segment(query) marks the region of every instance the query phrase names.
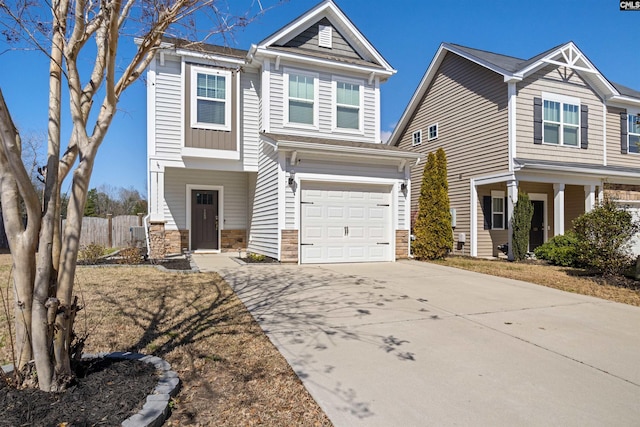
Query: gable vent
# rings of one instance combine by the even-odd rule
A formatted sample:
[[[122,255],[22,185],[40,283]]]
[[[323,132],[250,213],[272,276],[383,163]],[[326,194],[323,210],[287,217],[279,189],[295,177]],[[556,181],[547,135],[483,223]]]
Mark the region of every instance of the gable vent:
[[[319,47],[332,48],[332,27],[327,25],[319,25],[319,38],[318,36],[319,43]]]

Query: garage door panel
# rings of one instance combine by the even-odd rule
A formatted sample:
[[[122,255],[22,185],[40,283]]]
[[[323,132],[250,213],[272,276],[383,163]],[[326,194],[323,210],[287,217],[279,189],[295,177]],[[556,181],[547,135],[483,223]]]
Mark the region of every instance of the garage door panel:
[[[390,243],[392,234],[391,223],[392,213],[390,187],[384,186],[326,183],[311,183],[309,189],[303,182],[301,196],[301,262],[306,263],[386,261],[392,260],[391,245],[382,243]]]

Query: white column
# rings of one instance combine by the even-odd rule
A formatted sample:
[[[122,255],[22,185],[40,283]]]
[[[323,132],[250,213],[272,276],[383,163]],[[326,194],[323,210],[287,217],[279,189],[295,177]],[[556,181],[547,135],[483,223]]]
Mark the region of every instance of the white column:
[[[507,225],[508,233],[508,258],[513,261],[513,235],[512,222],[514,207],[517,202],[518,196],[518,184],[517,180],[507,181],[507,210],[508,214],[506,219],[508,226]]]
[[[596,186],[594,185],[586,185],[584,186],[585,194],[585,213],[589,212],[595,207],[595,203],[596,197],[595,192]]]
[[[600,187],[599,185],[599,189],[597,197],[598,201],[598,204],[602,204],[604,200],[604,192],[602,184]]]
[[[164,184],[165,168],[156,161],[151,159],[150,170],[149,193],[149,205],[150,221],[164,221],[164,204],[165,200],[164,195]]]
[[[564,196],[565,184],[563,183],[554,184],[554,236],[564,234],[565,208],[565,194]]]
[[[471,178],[470,183],[470,195],[471,193],[470,202],[470,235],[467,240],[468,244],[470,244],[470,255],[474,257],[477,256],[477,233],[478,211],[477,207],[478,199],[477,188],[475,184],[475,180]]]

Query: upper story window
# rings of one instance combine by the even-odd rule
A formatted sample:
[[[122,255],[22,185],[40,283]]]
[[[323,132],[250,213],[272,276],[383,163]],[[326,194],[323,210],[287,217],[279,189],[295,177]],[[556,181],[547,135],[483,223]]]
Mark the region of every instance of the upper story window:
[[[352,81],[340,79],[334,79],[335,95],[335,128],[360,131],[361,127],[362,95],[361,83],[356,81]]]
[[[628,153],[640,153],[640,114],[633,114],[629,113],[628,116]]]
[[[191,126],[199,128],[229,131],[231,130],[231,72],[227,71],[193,66],[191,70],[190,104],[191,108]]]
[[[428,129],[428,140],[438,139],[438,124],[436,123],[437,124],[430,125]]]
[[[543,95],[543,143],[575,147],[580,147],[580,103],[578,99],[561,96]]]
[[[492,229],[505,229],[505,193],[502,191],[497,191],[493,190],[495,191],[491,191],[491,217]]]
[[[288,80],[286,97],[288,98],[287,123],[306,126],[316,126],[317,120],[316,118],[317,114],[317,82],[318,78],[317,74],[291,70],[285,70],[286,79]]]
[[[422,141],[422,130],[418,130],[412,133],[412,145],[415,146],[420,145]]]

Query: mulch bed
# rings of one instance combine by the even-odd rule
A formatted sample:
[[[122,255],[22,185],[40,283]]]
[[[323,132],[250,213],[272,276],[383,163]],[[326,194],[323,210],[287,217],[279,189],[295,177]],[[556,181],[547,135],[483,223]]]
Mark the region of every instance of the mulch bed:
[[[167,258],[169,259],[157,260],[141,260],[137,265],[148,266],[155,265],[162,266],[167,269],[172,270],[191,270],[191,266],[189,260],[185,258]],[[93,265],[123,265],[130,266],[133,264],[128,264],[121,259],[117,258],[104,258],[95,263],[89,263],[79,260],[77,264],[86,266]]]
[[[74,367],[77,377],[76,383],[63,393],[48,393],[33,389],[19,390],[9,386],[6,381],[0,378],[0,426],[57,426],[62,425],[71,427],[94,426],[118,426],[126,419],[138,412],[142,407],[147,397],[157,385],[158,378],[154,365],[134,360],[95,359],[81,361]]]

